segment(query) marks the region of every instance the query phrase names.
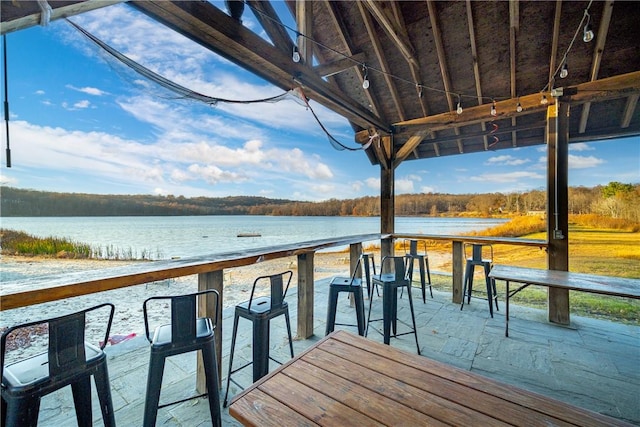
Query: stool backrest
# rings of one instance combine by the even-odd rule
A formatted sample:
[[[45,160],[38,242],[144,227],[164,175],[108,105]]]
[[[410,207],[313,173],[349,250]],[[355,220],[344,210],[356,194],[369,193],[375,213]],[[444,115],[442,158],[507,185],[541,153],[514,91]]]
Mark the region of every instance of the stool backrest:
[[[248,306],[248,310],[251,310],[251,306],[253,302],[256,287],[258,283],[268,280],[270,284],[270,297],[271,309],[279,308],[283,305],[285,297],[292,279],[293,272],[289,270],[284,272],[270,275],[261,276],[255,279],[253,285]]]
[[[146,336],[149,342],[152,342],[148,317],[149,305],[151,301],[162,300],[169,300],[171,305],[171,341],[175,344],[187,342],[191,341],[196,338],[196,323],[198,307],[198,296],[205,295],[215,296],[215,301],[213,306],[215,309],[212,323],[215,327],[217,322],[219,305],[220,301],[219,294],[216,290],[210,289],[189,294],[172,296],[157,296],[149,298],[143,302],[143,310]]]
[[[407,264],[407,259],[411,260],[410,256],[385,256],[381,262],[380,271],[380,275],[394,274],[394,281],[398,283],[402,281],[408,281],[408,273],[406,268]]]
[[[63,316],[18,325],[11,327],[4,332],[0,339],[0,374],[4,369],[4,362],[6,358],[7,340],[21,329],[31,329],[37,326],[46,324],[48,328],[48,369],[50,378],[63,377],[69,376],[86,368],[85,337],[86,316],[88,312],[96,311],[108,306],[108,318],[106,326],[104,339],[99,342],[99,348],[103,349],[108,340],[114,312],[114,305],[110,303],[105,303],[77,312]]]
[[[493,261],[493,248],[491,244],[487,244],[472,243],[474,244],[465,244],[465,254],[466,252],[466,246],[472,246],[471,260],[475,262],[489,261]],[[485,259],[483,256],[486,247],[489,251],[489,257]]]
[[[426,241],[420,241],[412,239],[403,241],[403,246],[405,254],[409,254],[414,256],[418,255],[419,246],[423,251],[420,255],[427,255],[427,246]],[[421,243],[421,245],[418,244]]]

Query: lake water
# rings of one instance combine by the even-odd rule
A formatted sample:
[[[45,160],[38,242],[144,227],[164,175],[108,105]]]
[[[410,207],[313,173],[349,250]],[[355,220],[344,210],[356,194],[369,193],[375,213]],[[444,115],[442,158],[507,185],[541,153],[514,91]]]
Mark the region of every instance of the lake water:
[[[55,237],[68,239],[102,249],[102,253],[132,254],[135,259],[143,255],[154,260],[203,255],[327,238],[359,234],[380,233],[380,217],[308,217],[246,216],[191,216],[155,217],[0,217],[0,227],[24,232],[39,237]],[[437,218],[397,217],[395,227],[396,233],[453,234],[463,234],[492,227],[507,221],[502,219],[468,218]],[[237,237],[237,233],[259,233],[261,237]]]

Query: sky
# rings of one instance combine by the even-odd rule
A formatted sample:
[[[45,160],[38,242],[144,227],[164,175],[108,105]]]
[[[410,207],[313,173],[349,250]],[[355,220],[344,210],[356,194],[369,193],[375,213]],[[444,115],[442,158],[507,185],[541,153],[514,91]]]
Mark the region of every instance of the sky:
[[[380,195],[380,167],[371,164],[362,151],[336,150],[304,104],[291,96],[281,102],[243,104],[219,103],[214,106],[181,99],[114,60],[65,21],[57,20],[44,27],[38,26],[7,34],[9,126],[12,167],[7,169],[5,124],[3,120],[0,183],[12,187],[44,191],[103,194],[144,194],[192,197],[256,196],[312,201]],[[283,91],[138,12],[124,3],[69,18],[103,41],[154,72],[189,89],[213,97],[238,100],[253,100],[280,95]],[[546,188],[546,146],[529,147],[403,162],[396,171],[396,193],[513,193]],[[640,137],[619,140],[571,144],[569,156],[569,185],[590,187],[615,182],[640,183]],[[312,102],[312,107],[332,136],[345,145],[357,149],[352,128],[344,118]],[[243,16],[243,24],[267,38],[248,7]],[[293,26],[290,14],[279,4],[281,19]],[[224,9],[223,2],[213,3]]]

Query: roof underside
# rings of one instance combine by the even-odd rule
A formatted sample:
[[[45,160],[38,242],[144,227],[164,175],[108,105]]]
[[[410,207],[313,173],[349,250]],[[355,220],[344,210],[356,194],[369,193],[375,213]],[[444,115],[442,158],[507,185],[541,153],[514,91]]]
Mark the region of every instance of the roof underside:
[[[286,90],[299,86],[306,96],[345,116],[353,126],[356,141],[364,145],[375,133],[384,138],[366,148],[370,162],[391,168],[402,161],[544,144],[547,108],[556,103],[560,87],[565,97],[559,101],[571,103],[569,132],[570,143],[640,135],[640,110],[637,106],[640,89],[640,1],[582,1],[327,1],[287,2],[301,35],[296,40],[284,29],[270,1],[246,1],[243,14],[253,12],[264,27],[253,32],[211,3],[196,1],[139,1],[129,3],[153,18]],[[39,23],[41,15],[37,2],[25,1],[2,2],[2,34]],[[52,19],[78,13],[115,2],[85,1],[49,2],[53,9]],[[582,40],[587,8],[595,38],[587,44]],[[297,64],[290,59],[295,41],[303,59]],[[569,73],[563,80],[558,76],[565,55]],[[227,5],[242,8],[242,1],[227,1]],[[368,89],[362,89],[365,75],[371,83]],[[539,103],[544,93],[549,100],[548,106]],[[455,113],[459,101],[464,111]],[[491,115],[491,106],[495,104],[496,116]],[[255,32],[268,34],[268,41]]]

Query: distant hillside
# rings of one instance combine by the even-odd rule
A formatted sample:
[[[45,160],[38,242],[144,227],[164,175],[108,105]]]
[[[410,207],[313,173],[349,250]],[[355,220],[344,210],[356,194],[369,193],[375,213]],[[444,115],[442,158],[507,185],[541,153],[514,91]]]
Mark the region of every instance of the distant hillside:
[[[21,216],[152,216],[211,215],[337,216],[380,216],[380,197],[364,197],[353,199],[332,199],[320,202],[308,202],[248,196],[213,198],[202,197],[186,198],[182,196],[120,195],[104,195],[73,193],[59,193],[20,189],[2,186],[0,190],[0,217]],[[522,214],[546,211],[546,192],[542,190],[533,190],[525,192],[473,194],[446,194],[436,193],[402,194],[395,197],[395,215],[400,216],[482,216],[514,214]],[[569,188],[569,214],[594,214],[640,222],[640,184],[626,184],[612,182],[605,186]]]

